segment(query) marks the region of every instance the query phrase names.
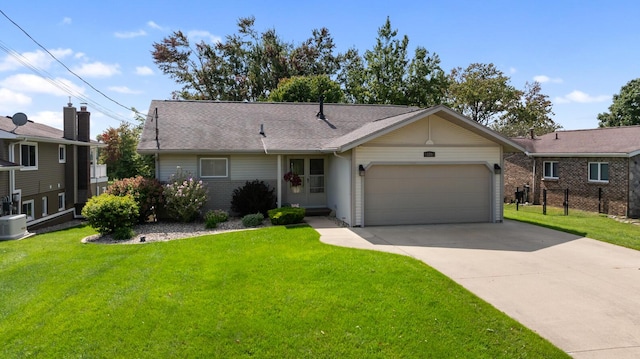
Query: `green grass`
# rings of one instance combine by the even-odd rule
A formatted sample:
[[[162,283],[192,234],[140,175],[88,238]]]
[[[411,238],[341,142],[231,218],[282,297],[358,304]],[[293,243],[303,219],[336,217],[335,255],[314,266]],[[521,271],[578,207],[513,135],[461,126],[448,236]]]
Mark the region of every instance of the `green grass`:
[[[335,247],[319,243],[317,232],[307,227],[277,227],[141,245],[113,245],[81,244],[80,239],[95,232],[88,226],[36,236],[20,241],[0,242],[0,357],[5,358],[235,358],[239,357],[284,358],[565,358],[566,354],[435,270],[412,258],[386,253]]]
[[[628,223],[623,223],[607,217],[607,215],[571,209],[569,209],[569,216],[565,216],[563,208],[547,207],[547,215],[542,214],[542,206],[519,206],[518,212],[514,204],[505,204],[504,209],[504,218],[510,219],[534,224],[614,244],[638,250],[640,250],[640,226]]]

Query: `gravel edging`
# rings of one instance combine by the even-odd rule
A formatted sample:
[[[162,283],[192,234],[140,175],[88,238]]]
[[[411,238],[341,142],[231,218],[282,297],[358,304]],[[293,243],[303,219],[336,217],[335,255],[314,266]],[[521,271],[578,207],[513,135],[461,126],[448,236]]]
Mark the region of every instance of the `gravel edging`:
[[[241,219],[232,219],[218,224],[217,228],[206,229],[204,222],[181,223],[179,222],[161,222],[140,224],[134,227],[134,236],[127,240],[116,240],[110,235],[102,235],[98,234],[83,238],[81,243],[110,244],[141,244],[167,241],[192,237],[235,231],[246,230],[251,230],[259,228],[263,228],[271,226],[270,222],[266,219],[261,226],[248,228],[243,226]]]

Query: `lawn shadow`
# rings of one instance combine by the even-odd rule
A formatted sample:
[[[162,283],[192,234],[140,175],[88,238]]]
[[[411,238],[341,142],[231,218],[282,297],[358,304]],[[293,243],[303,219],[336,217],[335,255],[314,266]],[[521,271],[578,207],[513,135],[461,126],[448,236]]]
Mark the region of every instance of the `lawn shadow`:
[[[522,222],[508,220],[502,223],[441,224],[430,225],[387,226],[356,228],[350,230],[374,245],[384,245],[472,249],[529,252],[536,251],[576,240],[584,237],[584,233],[568,233],[559,231],[554,228],[549,228]]]

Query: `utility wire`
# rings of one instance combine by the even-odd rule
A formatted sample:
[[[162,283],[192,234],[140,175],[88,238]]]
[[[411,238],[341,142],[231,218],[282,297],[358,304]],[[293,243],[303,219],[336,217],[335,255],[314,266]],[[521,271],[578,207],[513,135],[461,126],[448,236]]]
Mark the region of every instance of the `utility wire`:
[[[126,106],[102,92],[73,71],[42,45],[36,40],[19,25],[14,21],[5,13],[0,8],[0,13],[9,21],[26,35],[30,39],[56,61],[68,71],[92,89],[110,101],[119,106],[129,111],[133,111],[133,108]],[[147,117],[143,114],[136,111],[134,111],[138,114]]]

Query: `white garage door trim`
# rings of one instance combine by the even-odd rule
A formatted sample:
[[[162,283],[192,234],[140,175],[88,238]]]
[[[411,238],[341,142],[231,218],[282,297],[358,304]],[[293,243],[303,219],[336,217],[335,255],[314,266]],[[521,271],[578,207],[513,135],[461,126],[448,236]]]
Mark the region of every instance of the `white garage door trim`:
[[[363,213],[362,224],[367,225],[389,225],[447,223],[493,222],[493,199],[494,195],[493,182],[493,168],[485,162],[445,163],[403,163],[382,162],[370,163],[366,168],[366,173],[363,179],[362,205]],[[431,185],[425,186],[426,181]]]

